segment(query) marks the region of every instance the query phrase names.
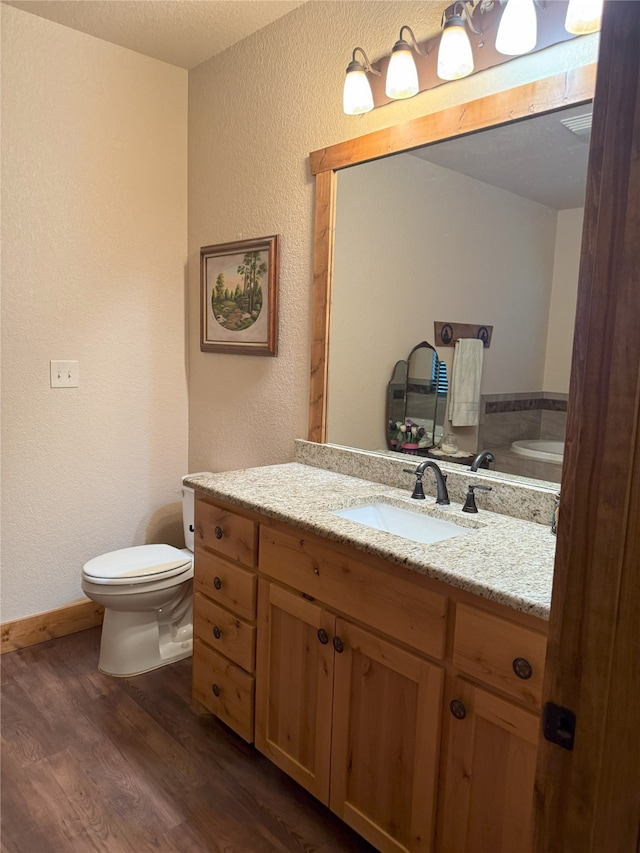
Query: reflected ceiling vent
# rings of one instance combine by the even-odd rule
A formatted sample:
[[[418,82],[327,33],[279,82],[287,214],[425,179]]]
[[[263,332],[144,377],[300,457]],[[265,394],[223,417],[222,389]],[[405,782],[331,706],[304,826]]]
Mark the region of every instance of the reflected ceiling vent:
[[[575,116],[561,119],[561,123],[576,136],[586,141],[589,140],[591,131],[592,121],[592,113]]]

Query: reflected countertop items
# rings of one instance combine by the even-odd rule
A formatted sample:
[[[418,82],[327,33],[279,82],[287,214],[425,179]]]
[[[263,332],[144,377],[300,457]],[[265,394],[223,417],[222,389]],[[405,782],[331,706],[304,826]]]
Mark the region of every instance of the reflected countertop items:
[[[418,446],[425,449],[433,447],[441,437],[444,425],[447,393],[447,381],[446,364],[439,359],[437,352],[429,342],[422,341],[411,349],[406,360],[396,362],[388,385],[386,412],[388,428],[387,440],[389,450],[401,450],[404,441],[411,441],[411,436],[400,432],[400,427],[414,426],[420,432]]]
[[[212,474],[198,474],[187,478],[186,483],[217,499],[292,525],[375,556],[523,612],[547,619],[549,612],[556,538],[551,535],[549,526],[482,510],[472,518],[462,512],[462,505],[454,502],[448,510],[436,508],[432,494],[424,501],[412,501],[410,477],[405,490],[299,463],[291,463]],[[334,515],[333,510],[364,505],[373,501],[379,501],[447,520],[470,529],[468,534],[432,544],[423,544]]]

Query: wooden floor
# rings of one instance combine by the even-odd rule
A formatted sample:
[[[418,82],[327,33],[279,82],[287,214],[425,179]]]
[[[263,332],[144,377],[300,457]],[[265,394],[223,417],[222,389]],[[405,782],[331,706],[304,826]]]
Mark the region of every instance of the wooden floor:
[[[270,851],[303,851],[307,853],[371,853],[372,848],[257,752],[210,716],[194,716],[189,707],[191,664],[189,659],[131,679],[114,679],[97,671],[99,627],[2,656],[2,821],[1,850],[5,853],[52,853],[56,851],[125,853],[203,853],[260,853]]]

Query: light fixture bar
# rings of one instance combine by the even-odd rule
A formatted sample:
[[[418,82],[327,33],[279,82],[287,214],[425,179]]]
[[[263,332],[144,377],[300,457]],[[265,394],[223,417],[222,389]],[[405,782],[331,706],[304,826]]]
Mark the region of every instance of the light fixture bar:
[[[464,21],[471,48],[474,74],[511,60],[512,56],[497,52],[495,45],[498,29],[507,4],[501,0],[469,0],[455,3],[444,11],[454,10],[452,6],[465,8]],[[564,28],[570,0],[535,0],[537,19],[537,39],[531,52],[537,52],[550,46],[578,37]],[[446,82],[437,75],[437,60],[442,33],[437,33],[426,39],[416,41],[414,45],[408,31],[410,27],[403,25],[398,41],[404,41],[410,52],[417,71],[418,92],[424,92]],[[391,54],[374,60],[376,74],[365,68],[366,76],[372,92],[374,108],[393,102],[396,98],[389,97],[385,90],[388,68],[391,61]],[[572,2],[593,3],[602,0],[572,0]],[[416,56],[417,49],[428,57]]]
[[[534,0],[508,0],[501,19],[496,38],[495,45],[497,51],[508,56],[519,56],[530,52],[536,47],[537,39],[537,15]]]
[[[413,55],[414,51],[424,58],[428,58],[428,52],[421,49],[411,28],[404,24],[400,30],[399,39],[393,46],[386,74],[385,94],[393,100],[411,98],[419,92],[418,70]],[[405,30],[412,42],[409,42],[402,37]]]
[[[380,72],[371,65],[365,52],[362,48],[356,47],[353,52],[351,61],[346,70],[343,93],[343,112],[348,115],[357,115],[365,113],[373,109],[374,105],[373,93],[366,73],[370,73],[380,77]],[[356,59],[357,52],[362,55],[364,63]]]
[[[570,0],[565,21],[565,26],[568,32],[578,35],[589,34],[598,31],[600,28],[603,4],[603,0]]]
[[[478,35],[483,35],[473,24],[467,3],[458,2],[444,10],[443,19],[443,27],[438,50],[437,76],[444,81],[460,79],[469,75],[474,71],[474,64],[473,53],[467,29],[468,22],[472,32]]]

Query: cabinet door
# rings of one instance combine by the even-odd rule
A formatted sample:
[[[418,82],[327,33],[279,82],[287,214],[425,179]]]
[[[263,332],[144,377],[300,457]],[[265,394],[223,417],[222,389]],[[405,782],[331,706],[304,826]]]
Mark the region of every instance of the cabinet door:
[[[331,783],[331,809],[381,851],[427,851],[432,849],[437,778],[443,674],[441,669],[371,633],[338,619],[335,633],[339,639],[335,662]]]
[[[532,825],[534,782],[539,725],[539,716],[460,679],[456,682],[455,693],[448,722],[448,747],[443,814],[441,826],[442,842],[439,849],[444,853],[530,853],[532,846]]]
[[[258,654],[256,670],[256,747],[278,766],[324,803],[328,805],[334,656],[333,639],[335,618],[318,605],[273,583],[259,579]]]

